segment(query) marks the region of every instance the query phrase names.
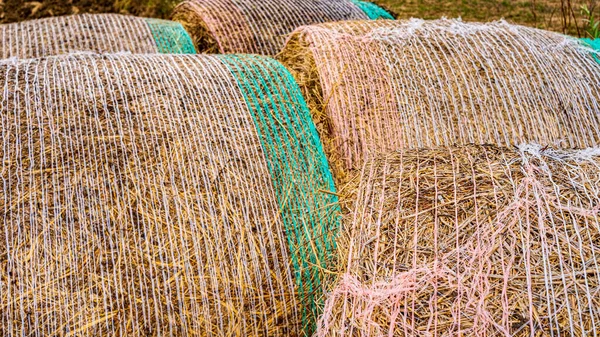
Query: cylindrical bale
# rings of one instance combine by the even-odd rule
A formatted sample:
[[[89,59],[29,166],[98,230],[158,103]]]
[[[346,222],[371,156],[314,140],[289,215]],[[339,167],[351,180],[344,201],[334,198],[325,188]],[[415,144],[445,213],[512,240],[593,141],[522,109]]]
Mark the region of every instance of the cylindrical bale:
[[[4,59],[15,57],[20,58],[35,58],[79,52],[110,53],[124,52],[139,53],[159,53],[192,54],[196,53],[192,40],[181,24],[172,21],[144,18],[115,14],[83,14],[34,20],[17,23],[0,25],[0,57]]]
[[[273,55],[278,54],[285,42],[286,37],[295,29],[301,26],[332,21],[349,20],[365,20],[371,18],[393,18],[389,13],[374,4],[361,1],[347,0],[297,0],[293,1],[285,0],[189,0],[177,5],[172,15],[172,19],[181,23],[190,33],[199,52],[210,53],[250,53],[266,55]]]
[[[338,216],[336,194],[321,144],[301,93],[290,74],[275,60],[254,56],[138,55],[92,55],[84,54],[0,63],[3,76],[0,118],[0,220],[0,336],[308,336],[316,325],[315,296],[322,292],[320,281],[325,262],[331,259]]]
[[[345,195],[343,202],[344,224],[338,244],[340,253],[339,278],[333,283],[318,328],[317,337],[334,336],[370,337],[375,336],[590,336],[600,333],[600,148],[572,151],[547,148],[528,143],[515,149],[473,145],[420,150],[401,150],[370,157],[362,170],[339,192]]]
[[[555,33],[509,24],[502,21],[485,24],[446,20],[425,21],[416,19],[407,21],[374,21],[330,23],[300,28],[291,35],[279,58],[292,72],[302,89],[308,102],[337,177],[347,177],[347,171],[361,167],[365,154],[372,150],[389,151],[401,148],[415,148],[475,143],[505,146],[530,141],[569,147],[582,147],[600,145],[600,65],[594,59],[594,53],[575,39]]]

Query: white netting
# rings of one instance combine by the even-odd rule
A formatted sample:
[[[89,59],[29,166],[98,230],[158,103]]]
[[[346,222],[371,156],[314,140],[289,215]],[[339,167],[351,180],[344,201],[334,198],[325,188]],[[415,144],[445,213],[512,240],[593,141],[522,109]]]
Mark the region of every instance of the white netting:
[[[350,0],[190,0],[182,3],[174,10],[173,19],[181,22],[191,34],[199,51],[230,53],[254,53],[266,55],[276,55],[284,45],[285,39],[293,30],[300,26],[332,21],[368,19],[367,15]]]
[[[175,336],[302,336],[301,306],[293,276],[293,271],[283,221],[272,179],[278,178],[288,191],[305,178],[273,177],[268,166],[280,164],[267,161],[251,110],[233,73],[219,57],[140,55],[78,55],[33,60],[0,63],[0,135],[0,327],[0,336]],[[293,146],[294,128],[285,128],[285,114],[294,115],[290,93],[285,103],[272,96],[269,107],[288,106],[278,112],[283,121],[276,125],[287,147]],[[249,64],[280,83],[276,69],[269,75],[268,61],[259,61]],[[288,89],[267,84],[253,89],[258,96]],[[303,206],[303,213],[322,220],[322,215],[312,213],[310,206]],[[261,126],[276,139],[277,132]]]
[[[160,30],[154,29],[148,23],[152,23],[155,27],[162,22],[168,25],[169,21],[155,20],[116,14],[83,14],[57,17],[0,25],[0,58],[4,59],[13,57],[22,58],[34,58],[79,52],[116,53],[116,52],[153,53],[163,52],[154,36]],[[176,53],[182,53],[186,51],[171,47],[167,52]],[[189,40],[182,27],[178,26],[184,36]],[[177,38],[172,34],[166,39],[173,40]],[[177,41],[169,41],[169,44],[177,44]],[[187,52],[193,53],[193,49]]]
[[[332,161],[337,162],[336,172],[359,168],[366,153],[371,150],[387,151],[402,148],[412,148],[471,143],[507,145],[530,141],[569,147],[597,146],[600,141],[600,65],[593,56],[598,53],[581,45],[574,39],[558,34],[510,24],[502,21],[487,24],[469,23],[447,19],[428,21],[414,19],[407,21],[374,21],[330,23],[300,28],[288,40],[280,58],[293,73],[304,91]]]
[[[578,336],[598,336],[600,330],[600,148],[577,151],[550,150],[534,144],[511,150],[488,146],[466,146],[428,150],[397,151],[368,159],[361,174],[357,174],[341,192],[347,196],[344,202],[344,231],[338,243],[341,254],[339,277],[327,299],[317,336]]]

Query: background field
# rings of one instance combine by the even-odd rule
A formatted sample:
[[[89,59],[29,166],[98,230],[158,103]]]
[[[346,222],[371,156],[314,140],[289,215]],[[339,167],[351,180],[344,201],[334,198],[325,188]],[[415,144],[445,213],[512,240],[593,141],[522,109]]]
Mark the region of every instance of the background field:
[[[600,13],[597,0],[511,0],[375,0],[380,4],[394,11],[401,18],[420,17],[418,18],[432,19],[444,16],[451,17],[461,17],[467,21],[484,21],[495,20],[503,18],[513,22],[530,26],[562,32],[583,37],[586,24],[586,17],[582,14],[581,6],[586,5],[597,17]]]
[[[398,18],[409,18],[414,17],[432,19],[444,16],[449,17],[461,17],[467,21],[486,21],[504,18],[515,23],[567,33],[576,36],[585,37],[585,17],[581,12],[581,5],[587,5],[596,16],[600,16],[599,0],[372,0],[398,14]],[[86,12],[113,12],[143,16],[167,18],[171,9],[179,0],[46,0],[40,1],[0,0],[0,22],[13,22],[27,19]]]

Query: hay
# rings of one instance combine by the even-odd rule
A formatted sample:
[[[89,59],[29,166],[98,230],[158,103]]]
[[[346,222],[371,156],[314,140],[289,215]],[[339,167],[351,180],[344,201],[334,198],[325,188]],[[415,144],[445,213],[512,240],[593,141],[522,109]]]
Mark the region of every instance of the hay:
[[[0,25],[0,57],[4,59],[15,57],[20,58],[35,58],[79,52],[113,53],[120,52],[143,53],[176,53],[195,54],[195,49],[190,37],[180,24],[175,22],[156,19],[148,19],[115,14],[84,14],[35,20],[18,23]]]
[[[98,55],[77,55],[0,63],[2,103],[0,113],[0,220],[0,336],[165,336],[306,336],[315,325],[314,296],[321,291],[320,274],[333,251],[331,234],[337,227],[337,203],[332,178],[308,110],[290,74],[273,59],[250,56]]]
[[[342,237],[338,241],[341,258],[338,280],[328,297],[316,336],[584,336],[597,335],[600,330],[600,147],[579,151],[559,151],[526,144],[515,150],[495,147],[471,145],[429,150],[400,150],[368,159],[361,174],[355,175],[340,193],[344,193],[344,227]]]
[[[369,19],[367,18],[391,17],[387,12],[375,5],[353,0],[332,0],[328,1],[314,0],[297,0],[293,1],[277,0],[190,0],[179,4],[175,9],[172,15],[172,19],[181,23],[190,33],[198,50],[207,53],[251,53],[267,55],[275,55],[280,51],[284,44],[286,36],[299,26],[332,21]]]
[[[401,148],[429,147],[471,143],[505,145],[531,141],[549,144],[560,142],[561,147],[583,147],[597,145],[600,141],[600,65],[594,60],[592,51],[573,39],[554,33],[498,22],[483,24],[444,19],[433,21],[391,21],[387,20],[331,23],[299,28],[290,37],[279,58],[291,71],[304,92],[337,178],[343,181],[349,172],[360,167],[369,150],[389,151]]]

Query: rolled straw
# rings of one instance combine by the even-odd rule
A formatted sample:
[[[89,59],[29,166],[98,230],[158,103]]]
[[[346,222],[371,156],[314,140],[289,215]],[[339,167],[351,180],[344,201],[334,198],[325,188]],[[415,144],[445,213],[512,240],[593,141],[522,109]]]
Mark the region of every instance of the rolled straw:
[[[287,35],[300,26],[332,21],[349,20],[359,20],[383,18],[393,18],[388,12],[372,3],[355,0],[296,0],[292,1],[286,0],[189,0],[183,2],[176,7],[172,15],[172,19],[182,23],[190,33],[199,52],[210,53],[252,53],[266,55],[275,55],[280,51],[284,44]]]
[[[158,53],[195,54],[195,49],[190,37],[181,24],[172,21],[142,18],[116,14],[83,14],[34,20],[17,23],[0,25],[0,57],[4,59],[15,57],[20,58],[35,58],[79,52],[112,53],[122,52],[141,53]]]
[[[348,172],[360,168],[367,153],[372,150],[389,151],[401,148],[413,148],[475,143],[508,146],[522,142],[534,141],[566,148],[600,145],[600,64],[593,59],[597,54],[577,40],[560,34],[509,24],[503,21],[484,24],[445,19],[432,21],[415,20],[391,21],[387,20],[329,23],[299,28],[290,37],[279,58],[293,73],[304,93],[338,179],[346,177]]]
[[[340,193],[346,195],[343,200],[344,226],[338,245],[340,253],[339,278],[330,284],[331,288],[316,336],[351,336],[356,337],[405,336],[595,336],[600,332],[600,148],[572,151],[561,151],[530,144],[511,149],[488,146],[445,147],[429,150],[401,150],[369,158],[360,174],[355,175]]]
[[[0,154],[0,334],[6,336],[307,336],[315,326],[315,294],[321,293],[321,274],[333,251],[332,235],[337,227],[337,199],[329,169],[308,110],[290,74],[274,60],[255,56],[117,55],[84,55],[1,62]]]

